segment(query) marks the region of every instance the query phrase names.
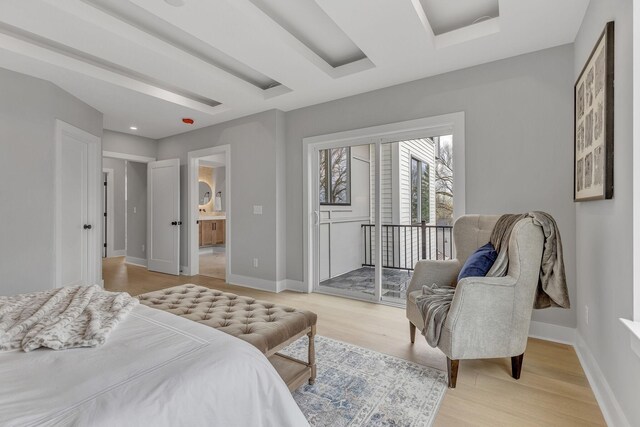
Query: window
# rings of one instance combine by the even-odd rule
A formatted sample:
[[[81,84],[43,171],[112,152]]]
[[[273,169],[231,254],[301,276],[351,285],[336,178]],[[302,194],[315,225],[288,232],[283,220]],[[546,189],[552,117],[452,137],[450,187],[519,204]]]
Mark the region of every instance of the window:
[[[320,205],[351,205],[351,176],[350,147],[339,148],[320,150],[319,154],[320,184]]]
[[[411,160],[411,219],[412,223],[419,223],[423,221],[430,222],[430,183],[429,166],[427,163],[412,157]]]

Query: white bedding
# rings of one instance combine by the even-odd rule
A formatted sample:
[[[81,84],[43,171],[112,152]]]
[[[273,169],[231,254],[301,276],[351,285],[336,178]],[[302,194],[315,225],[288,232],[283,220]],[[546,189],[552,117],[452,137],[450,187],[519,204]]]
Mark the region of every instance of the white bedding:
[[[0,353],[0,425],[183,426],[259,427],[264,426],[304,426],[309,425],[282,380],[263,354],[248,343],[211,328],[168,313],[138,305],[112,334],[106,344],[98,348],[84,348],[59,351],[41,349],[26,353],[18,351]]]

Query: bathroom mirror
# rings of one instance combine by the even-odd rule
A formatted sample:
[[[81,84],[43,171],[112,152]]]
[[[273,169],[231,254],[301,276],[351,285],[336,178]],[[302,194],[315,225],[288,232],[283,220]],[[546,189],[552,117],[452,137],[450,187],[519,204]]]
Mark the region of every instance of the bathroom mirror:
[[[212,192],[211,188],[208,183],[207,183],[203,181],[199,181],[199,204],[200,206],[208,204],[211,201],[212,197]]]

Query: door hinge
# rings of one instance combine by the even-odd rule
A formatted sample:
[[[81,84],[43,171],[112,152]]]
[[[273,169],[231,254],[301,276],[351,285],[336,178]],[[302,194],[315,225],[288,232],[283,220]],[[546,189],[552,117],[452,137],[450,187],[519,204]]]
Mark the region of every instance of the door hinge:
[[[107,248],[107,243],[104,243],[103,246],[105,248]]]
[[[105,217],[107,217],[107,213],[105,211],[104,216]]]
[[[107,182],[106,181],[102,183],[104,184],[102,185],[107,186]]]

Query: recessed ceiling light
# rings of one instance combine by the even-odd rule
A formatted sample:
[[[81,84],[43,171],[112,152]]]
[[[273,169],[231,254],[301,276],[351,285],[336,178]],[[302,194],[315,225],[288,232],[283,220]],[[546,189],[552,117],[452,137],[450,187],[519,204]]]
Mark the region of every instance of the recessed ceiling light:
[[[184,5],[186,1],[182,0],[165,0],[166,3],[172,6],[176,7],[180,7]]]
[[[134,130],[134,131],[138,129],[136,126],[130,126],[130,130]]]

